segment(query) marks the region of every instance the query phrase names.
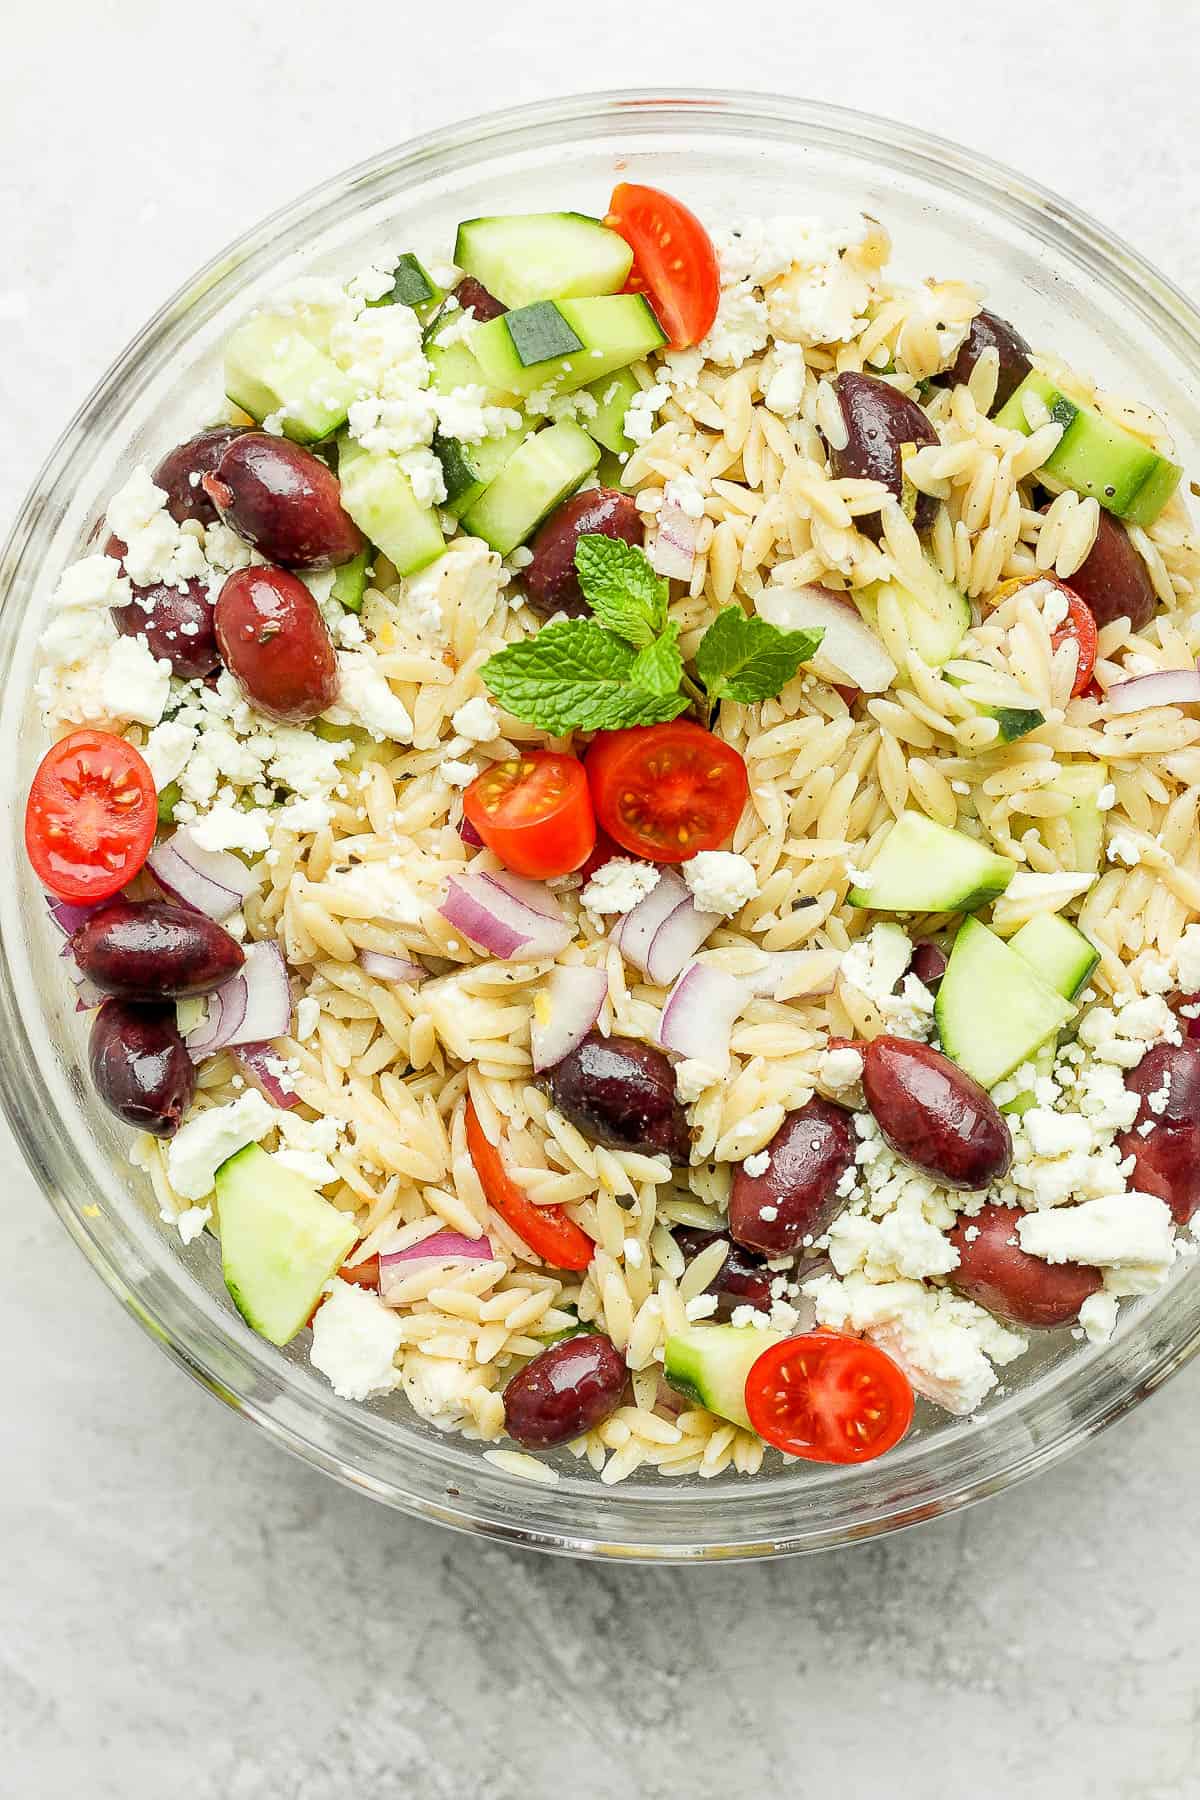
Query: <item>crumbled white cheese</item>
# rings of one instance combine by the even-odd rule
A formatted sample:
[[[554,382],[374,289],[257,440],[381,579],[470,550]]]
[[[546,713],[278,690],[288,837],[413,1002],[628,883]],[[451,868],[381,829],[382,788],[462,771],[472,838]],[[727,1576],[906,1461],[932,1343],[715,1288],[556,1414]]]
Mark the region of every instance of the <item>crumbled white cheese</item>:
[[[400,1371],[401,1386],[413,1409],[440,1430],[448,1431],[458,1428],[470,1418],[470,1396],[484,1384],[479,1367],[452,1359],[430,1356],[419,1350],[410,1348],[402,1360]]]
[[[1083,1302],[1079,1312],[1079,1323],[1089,1341],[1095,1343],[1105,1343],[1111,1338],[1117,1321],[1118,1307],[1117,1297],[1110,1293],[1103,1291],[1088,1296]]]
[[[209,570],[201,539],[177,523],[166,509],[167,493],[155,485],[146,469],[139,466],[109,503],[106,518],[108,530],[125,545],[123,560],[129,580],[138,587],[161,583],[182,589],[190,580],[207,578]]]
[[[230,1157],[250,1143],[259,1141],[277,1124],[280,1115],[256,1089],[248,1089],[237,1100],[223,1106],[209,1109],[186,1122],[171,1141],[167,1153],[167,1176],[172,1188],[183,1199],[203,1201],[213,1190],[216,1170]]]
[[[1190,924],[1185,929],[1175,950],[1175,964],[1178,983],[1181,990],[1190,994],[1200,989],[1200,925]]]
[[[476,695],[458,707],[451,717],[455,732],[473,742],[486,743],[493,741],[500,735],[500,721],[495,706],[484,695]]]
[[[749,1177],[756,1178],[765,1174],[770,1165],[770,1156],[769,1151],[765,1149],[746,1158],[743,1163],[743,1170]]]
[[[411,743],[413,730],[412,720],[402,700],[394,692],[372,656],[364,652],[338,652],[338,698],[323,716],[334,725],[352,724],[366,730],[377,740],[391,740],[401,743]]]
[[[680,866],[680,871],[691,893],[698,911],[732,917],[758,893],[757,877],[753,866],[746,857],[736,853],[720,851],[699,852]]]
[[[400,305],[364,309],[335,325],[330,337],[330,351],[335,361],[359,388],[362,396],[351,404],[348,414],[349,434],[368,450],[398,455],[430,444],[437,424],[437,414],[428,388],[429,368],[421,346],[421,326],[413,309]]]
[[[1106,846],[1106,857],[1109,862],[1120,862],[1129,867],[1136,867],[1141,861],[1142,847],[1138,840],[1128,831],[1116,830],[1110,833]]]
[[[768,339],[768,306],[749,280],[722,289],[715,322],[699,347],[706,360],[721,366],[739,368],[751,357],[766,347]]]
[[[705,498],[703,490],[695,478],[685,473],[672,476],[663,490],[663,503],[676,505],[687,517],[698,520],[705,515]]]
[[[167,659],[155,659],[142,638],[118,637],[108,649],[101,680],[101,691],[108,717],[155,726],[161,720],[170,692],[171,665]]]
[[[187,764],[196,743],[195,729],[171,719],[156,725],[150,732],[142,751],[159,793],[178,778]]]
[[[1133,1191],[1024,1215],[1016,1226],[1022,1250],[1051,1263],[1076,1262],[1091,1266],[1119,1268],[1160,1269],[1164,1277],[1174,1256],[1174,1233],[1170,1208],[1156,1196]]]
[[[719,1297],[714,1294],[703,1293],[688,1300],[684,1307],[685,1314],[689,1322],[696,1322],[711,1317],[719,1308]]]
[[[354,1283],[335,1279],[314,1318],[309,1356],[311,1364],[328,1378],[336,1394],[346,1399],[361,1401],[399,1386],[401,1375],[394,1365],[405,1334],[401,1318],[381,1301],[377,1294]]]
[[[178,1213],[173,1220],[183,1244],[188,1245],[201,1236],[212,1217],[211,1206],[191,1206]]]
[[[670,388],[660,381],[634,396],[625,414],[623,427],[625,436],[636,445],[645,444],[655,431],[657,414],[670,397]]]
[[[282,828],[300,834],[320,832],[329,824],[333,815],[332,807],[327,800],[316,797],[297,797],[288,801],[280,808],[276,817],[276,824]]]
[[[849,1046],[826,1049],[822,1052],[818,1064],[818,1078],[824,1088],[834,1094],[840,1093],[853,1086],[861,1079],[864,1065],[861,1053]]]
[[[296,1024],[295,1035],[299,1041],[306,1042],[313,1036],[319,1024],[320,1018],[320,1009],[319,1002],[311,996],[304,996],[298,1002],[296,1008]]]
[[[624,858],[614,858],[599,867],[593,874],[581,894],[582,905],[594,914],[616,913],[628,914],[657,886],[662,871],[653,865]]]
[[[50,605],[52,611],[74,611],[78,609],[106,609],[128,605],[132,597],[131,583],[122,574],[120,562],[108,555],[92,554],[67,567],[61,575],[51,598]]]
[[[239,850],[254,854],[267,850],[270,843],[270,815],[263,809],[246,810],[225,799],[220,799],[206,813],[199,815],[190,828],[193,840],[202,849],[212,851]]]
[[[359,863],[348,869],[334,869],[326,878],[327,884],[369,902],[377,917],[398,923],[417,924],[421,921],[422,903],[402,872],[384,862]]]
[[[694,1103],[705,1090],[722,1080],[722,1072],[699,1059],[682,1059],[675,1066],[675,1090],[677,1099],[684,1104]]]
[[[477,772],[474,766],[467,762],[450,758],[440,763],[438,771],[442,779],[455,788],[464,789],[473,781]]]

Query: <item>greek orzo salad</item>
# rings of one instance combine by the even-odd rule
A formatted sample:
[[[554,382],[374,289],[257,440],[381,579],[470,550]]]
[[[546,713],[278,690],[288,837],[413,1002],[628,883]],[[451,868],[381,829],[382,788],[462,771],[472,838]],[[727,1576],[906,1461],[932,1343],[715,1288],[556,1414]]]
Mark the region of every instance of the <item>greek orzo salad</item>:
[[[275,1345],[300,1337],[338,1395],[360,1402],[396,1393],[434,1426],[484,1440],[502,1468],[553,1483],[561,1444],[613,1483],[646,1464],[675,1476],[757,1471],[767,1447],[814,1461],[864,1462],[898,1443],[921,1402],[971,1415],[1015,1376],[1038,1333],[1106,1341],[1123,1300],[1166,1281],[1200,1201],[1200,698],[1197,546],[1166,425],[1135,401],[1108,395],[986,307],[969,271],[893,277],[886,228],[870,216],[700,222],[676,197],[622,183],[602,220],[572,212],[468,219],[443,246],[403,244],[366,270],[302,280],[245,319],[225,345],[224,394],[196,395],[196,433],[114,494],[94,544],[57,582],[37,689],[52,740],[29,794],[26,841],[90,1029],[90,1072],[184,1243],[214,1233],[232,1302]]]

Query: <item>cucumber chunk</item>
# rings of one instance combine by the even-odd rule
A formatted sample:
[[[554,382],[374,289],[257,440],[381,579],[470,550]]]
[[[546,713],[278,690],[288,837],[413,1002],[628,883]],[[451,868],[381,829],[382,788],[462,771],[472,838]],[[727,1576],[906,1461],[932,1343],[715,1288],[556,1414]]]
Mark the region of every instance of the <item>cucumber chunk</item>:
[[[608,451],[618,456],[631,454],[635,447],[625,432],[625,417],[634,398],[641,390],[631,370],[625,368],[590,384],[587,391],[597,402],[597,411],[587,422],[589,434]]]
[[[505,391],[525,395],[550,385],[560,395],[587,386],[659,349],[667,340],[643,296],[618,294],[609,297],[540,302],[505,314],[479,326],[472,339],[472,349],[489,384]]]
[[[468,510],[499,474],[530,433],[523,424],[497,439],[488,439],[478,444],[467,444],[457,439],[435,435],[433,447],[441,462],[447,490],[445,510],[458,517]]]
[[[418,504],[408,479],[396,459],[386,454],[367,451],[346,435],[338,440],[338,466],[342,503],[352,519],[404,576],[426,567],[444,552],[445,542],[436,509]]]
[[[933,913],[971,911],[1003,892],[1016,869],[1013,861],[960,832],[942,827],[916,811],[905,811],[892,826],[871,869],[869,886],[851,888],[848,898],[852,905],[883,911]]]
[[[311,1184],[256,1145],[249,1145],[220,1166],[215,1177],[224,1281],[238,1310],[255,1330],[276,1345],[286,1345],[307,1322],[326,1283],[336,1272],[358,1237],[350,1217],[326,1201]]]
[[[929,667],[940,667],[955,655],[971,623],[968,598],[946,581],[939,571],[926,559],[926,575],[919,581],[907,578],[875,583],[850,594],[868,624],[882,635],[887,646],[906,639]]]
[[[394,268],[392,287],[388,293],[369,303],[371,307],[396,304],[408,305],[423,323],[431,317],[445,298],[445,291],[436,284],[415,255],[409,251],[400,256]]]
[[[1057,914],[1042,914],[1028,921],[1009,941],[1009,948],[1024,959],[1065,999],[1072,1000],[1082,990],[1099,960],[1099,953],[1090,941],[1074,926]]]
[[[331,597],[347,611],[361,612],[368,579],[368,571],[373,559],[373,551],[369,546],[352,560],[333,571],[334,578],[330,590]]]
[[[565,420],[527,437],[509,458],[503,469],[461,517],[464,528],[504,556],[523,542],[561,501],[574,492],[598,464],[601,452],[592,439],[573,422]]]
[[[1130,432],[1106,418],[1083,398],[1069,394],[1045,375],[1033,369],[996,416],[996,425],[1029,435],[1033,429],[1025,410],[1025,400],[1032,395],[1044,404],[1053,420],[1064,425],[1063,437],[1044,465],[1047,472],[1083,496],[1094,496],[1105,509],[1133,525],[1148,527],[1157,518],[1177,488],[1183,470]]]
[[[1065,818],[1074,846],[1073,864],[1079,871],[1094,872],[1101,868],[1105,837],[1105,815],[1099,804],[1100,794],[1110,780],[1106,765],[1090,762],[1058,766],[1047,786],[1070,797],[1072,804]]]
[[[479,217],[460,224],[453,260],[508,308],[520,308],[539,300],[611,295],[622,290],[632,266],[633,252],[623,238],[594,218],[575,212]]]
[[[249,320],[235,331],[224,346],[224,382],[226,397],[260,423],[271,414],[280,413],[284,435],[303,444],[323,439],[345,424],[349,407],[359,393],[357,387],[309,337],[282,318],[263,315]]]
[[[664,1375],[669,1384],[700,1406],[747,1429],[753,1429],[745,1405],[745,1386],[751,1367],[764,1352],[783,1340],[784,1334],[755,1326],[699,1325],[668,1336],[665,1346]]]
[[[979,716],[993,718],[999,726],[999,740],[1004,743],[1012,742],[1045,724],[1045,715],[1033,706],[1025,708],[987,702],[971,693],[970,697]],[[984,665],[970,665],[964,658],[953,669],[944,671],[944,679],[959,688],[970,688],[974,685],[986,692],[989,680],[995,681],[994,673]]]
[[[959,930],[935,1000],[935,1017],[943,1051],[984,1087],[990,1088],[1016,1068],[1072,1018],[1075,1010],[1023,957],[976,919],[966,918]]]

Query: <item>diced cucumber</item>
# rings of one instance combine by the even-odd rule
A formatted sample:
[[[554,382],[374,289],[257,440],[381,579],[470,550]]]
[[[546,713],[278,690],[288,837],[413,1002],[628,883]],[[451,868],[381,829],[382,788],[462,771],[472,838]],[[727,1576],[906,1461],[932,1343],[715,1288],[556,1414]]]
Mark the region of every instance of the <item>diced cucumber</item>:
[[[601,485],[607,488],[619,490],[623,488],[625,467],[619,456],[609,451],[603,451],[596,472]]]
[[[1057,914],[1041,914],[1030,920],[1008,941],[1010,949],[1023,958],[1065,999],[1072,1000],[1082,989],[1099,961],[1099,953],[1092,944],[1077,928]]]
[[[972,910],[1004,892],[1015,871],[1015,863],[961,832],[947,828],[914,811],[905,811],[892,826],[871,869],[869,886],[851,888],[848,897],[852,905],[884,911],[941,913]]]
[[[943,1051],[984,1087],[990,1088],[1016,1068],[1072,1018],[1075,1010],[1024,958],[975,918],[966,918],[959,929],[935,1001],[935,1017]]]
[[[325,438],[345,423],[350,404],[357,398],[358,387],[327,355],[284,318],[262,315],[249,320],[233,333],[225,345],[224,368],[225,391],[229,399],[260,423],[271,414],[280,413],[284,435],[304,444]]]
[[[372,549],[368,547],[348,563],[342,565],[333,572],[334,577],[329,596],[345,609],[356,613],[361,611],[373,555]]]
[[[336,1272],[358,1237],[352,1218],[325,1200],[309,1182],[256,1145],[249,1145],[219,1167],[215,1179],[224,1280],[238,1310],[254,1329],[277,1346],[287,1344],[308,1321],[325,1284]]]
[[[338,440],[338,466],[342,503],[352,519],[403,575],[414,573],[435,560],[445,549],[444,539],[436,509],[418,504],[409,481],[398,461],[385,453],[370,452],[345,435]]]
[[[368,305],[375,306],[398,304],[409,306],[423,323],[430,319],[445,298],[445,291],[436,284],[415,255],[410,252],[400,255],[393,272],[393,285],[389,292]]]
[[[611,295],[622,290],[632,266],[633,252],[625,240],[598,220],[575,212],[480,217],[460,223],[453,261],[482,284],[497,299],[510,308],[519,308],[539,300]]]
[[[568,393],[589,385],[659,349],[667,340],[643,296],[619,294],[601,298],[537,302],[481,324],[472,338],[472,348],[489,384],[523,396],[550,385],[558,393]]]
[[[1081,763],[1058,766],[1046,786],[1071,797],[1071,807],[1065,818],[1074,845],[1073,866],[1083,872],[1096,872],[1102,865],[1105,834],[1105,815],[1099,804],[1100,794],[1109,781],[1109,771],[1104,764]]]
[[[670,1385],[700,1406],[747,1429],[753,1429],[745,1405],[746,1380],[755,1361],[767,1350],[783,1340],[783,1334],[755,1326],[697,1325],[668,1336],[665,1346],[664,1375]]]
[[[1043,725],[1046,717],[1034,707],[1024,708],[985,702],[970,696],[979,715],[992,718],[998,723],[1000,742],[1010,743]],[[959,688],[970,687],[973,677],[967,670],[966,659],[953,671],[944,671],[944,679]],[[993,673],[984,665],[973,665],[978,671],[978,680],[985,685]]]
[[[485,405],[519,407],[519,397],[513,392],[493,387],[488,381],[469,344],[451,333],[450,327],[461,314],[455,312],[434,327],[424,346],[430,372],[430,386],[438,393],[449,394],[463,387],[479,387],[485,390]]]
[[[574,422],[565,420],[527,437],[510,457],[502,470],[461,518],[464,528],[504,556],[523,542],[561,501],[574,492],[598,464],[601,452],[591,438]]]
[[[627,367],[590,384],[587,390],[597,402],[597,411],[587,422],[589,433],[607,450],[616,455],[630,455],[635,447],[625,432],[625,417],[634,398],[641,390],[636,379]]]
[[[157,816],[160,826],[171,826],[174,821],[174,808],[182,800],[182,791],[179,783],[176,779],[164,786],[157,794]]]
[[[896,635],[907,639],[927,666],[939,667],[955,655],[971,623],[968,598],[944,579],[939,570],[926,560],[926,575],[919,581],[907,578],[875,583],[850,594],[869,625],[883,634],[886,642],[894,641]]]
[[[1135,435],[1105,417],[1082,397],[1070,394],[1046,376],[1035,370],[1029,373],[996,416],[995,424],[1029,435],[1033,429],[1025,410],[1025,400],[1032,395],[1044,404],[1052,420],[1065,426],[1061,441],[1043,466],[1048,473],[1083,496],[1094,496],[1105,509],[1133,525],[1148,527],[1157,518],[1177,488],[1183,470]]]
[[[1035,1078],[1052,1076],[1057,1056],[1057,1040],[1050,1040],[1038,1047],[1029,1060],[1035,1072]],[[1009,1100],[1000,1104],[999,1109],[1003,1113],[1020,1117],[1038,1104],[1035,1088],[1024,1088]]]
[[[445,509],[457,518],[466,512],[499,474],[529,434],[528,426],[520,425],[499,438],[487,439],[478,444],[466,444],[457,439],[434,436],[433,447],[441,462],[447,490]]]

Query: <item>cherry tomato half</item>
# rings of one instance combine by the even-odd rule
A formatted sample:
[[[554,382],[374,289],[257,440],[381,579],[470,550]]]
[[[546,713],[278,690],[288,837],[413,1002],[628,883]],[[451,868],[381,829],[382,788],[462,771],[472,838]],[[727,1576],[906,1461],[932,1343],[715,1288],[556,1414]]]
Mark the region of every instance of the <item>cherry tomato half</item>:
[[[745,1404],[753,1427],[766,1442],[791,1455],[824,1463],[861,1463],[879,1456],[899,1442],[911,1424],[914,1402],[912,1387],[900,1367],[876,1345],[832,1331],[816,1330],[774,1345],[755,1361],[746,1380]]]
[[[673,348],[680,349],[696,344],[709,332],[717,312],[720,289],[717,256],[710,237],[698,218],[684,204],[658,189],[623,182],[614,189],[605,223],[625,238],[634,250],[634,265],[626,291],[647,292],[656,315]]]
[[[142,868],[153,841],[157,824],[157,796],[151,772],[135,746],[112,734],[87,728],[70,734],[48,750],[34,777],[26,806],[25,839],[30,863],[43,884],[64,899],[80,902],[99,902],[120,890]]]
[[[594,847],[597,828],[583,766],[577,758],[545,751],[531,751],[490,766],[472,781],[464,793],[464,814],[487,846],[515,873],[538,880],[573,872],[586,862]]]
[[[701,851],[715,850],[733,834],[748,795],[748,779],[744,759],[729,745],[694,722],[679,720],[598,734],[587,751],[585,767],[598,823],[625,851],[658,863],[679,863]]]
[[[1077,669],[1071,692],[1073,698],[1082,695],[1090,684],[1097,654],[1098,632],[1094,616],[1084,601],[1068,589],[1063,588],[1068,604],[1068,615],[1060,627],[1053,632],[1051,640],[1054,650],[1072,640],[1077,644]]]

